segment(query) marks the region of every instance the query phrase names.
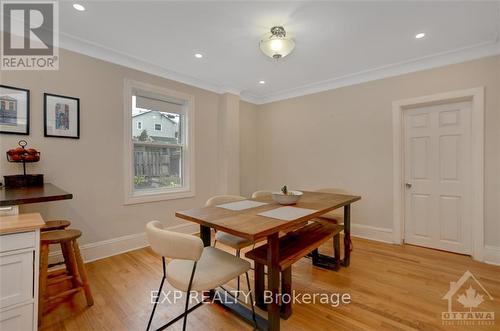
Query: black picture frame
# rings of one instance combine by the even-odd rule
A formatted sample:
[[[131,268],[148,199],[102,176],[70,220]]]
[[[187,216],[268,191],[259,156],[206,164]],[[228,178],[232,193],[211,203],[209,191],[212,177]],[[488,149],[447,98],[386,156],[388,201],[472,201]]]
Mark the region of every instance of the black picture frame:
[[[44,116],[43,114],[44,122],[44,137],[70,138],[71,139],[80,139],[80,99],[76,97],[73,97],[55,94],[48,93],[44,93]],[[66,99],[76,101],[76,135],[68,135],[52,134],[48,132],[48,117],[47,113],[48,111],[47,106],[47,101],[49,97],[62,99]]]
[[[5,85],[0,84],[0,88],[11,89],[11,90],[22,91],[26,93],[26,128],[25,132],[8,131],[2,130],[0,128],[0,134],[4,134],[23,135],[29,135],[30,133],[30,90],[28,89]]]

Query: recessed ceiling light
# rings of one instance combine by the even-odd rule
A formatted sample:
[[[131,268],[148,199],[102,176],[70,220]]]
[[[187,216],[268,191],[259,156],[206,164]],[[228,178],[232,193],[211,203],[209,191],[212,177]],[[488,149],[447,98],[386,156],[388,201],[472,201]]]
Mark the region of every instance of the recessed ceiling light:
[[[85,7],[83,5],[75,3],[74,5],[73,3],[73,8],[77,10],[78,11],[85,11]]]
[[[203,58],[203,55],[200,53],[196,53],[194,56],[199,59]]]
[[[415,35],[416,40],[417,39],[421,39],[425,37],[427,35],[424,33],[419,33]]]
[[[259,84],[263,85],[267,83],[263,80],[261,80],[260,79]]]

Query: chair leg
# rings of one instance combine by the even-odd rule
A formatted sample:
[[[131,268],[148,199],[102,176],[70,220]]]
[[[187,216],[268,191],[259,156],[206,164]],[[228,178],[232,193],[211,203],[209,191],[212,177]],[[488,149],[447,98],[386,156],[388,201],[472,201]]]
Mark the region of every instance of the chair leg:
[[[163,273],[162,282],[161,280],[160,286],[158,292],[158,296],[154,304],[153,309],[150,316],[146,330],[147,331],[148,331],[151,325],[154,315],[157,305],[158,304],[164,282],[166,278],[166,274],[165,259],[166,258],[162,257]]]
[[[251,302],[252,316],[253,322],[254,320],[254,325],[256,330],[258,329],[256,317],[254,303],[252,292],[250,284],[248,272],[245,272],[246,280]]]
[[[197,263],[195,260],[193,267],[192,273],[190,279],[187,292],[184,315],[183,327],[183,331],[187,330],[186,329],[187,319],[189,303],[190,298],[190,294],[191,290]]]
[[[157,305],[159,301],[159,297],[160,297],[163,285],[164,285],[165,277],[162,277],[162,278],[158,292],[158,296],[154,304],[153,309],[150,316],[146,330],[147,331],[148,331],[151,325],[154,315]]]

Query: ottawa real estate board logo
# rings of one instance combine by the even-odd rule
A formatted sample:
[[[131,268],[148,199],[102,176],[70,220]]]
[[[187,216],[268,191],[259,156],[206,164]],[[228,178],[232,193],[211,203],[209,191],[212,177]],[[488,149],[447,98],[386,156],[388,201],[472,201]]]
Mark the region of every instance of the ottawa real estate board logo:
[[[58,70],[59,64],[58,48],[59,49],[58,3],[54,1],[29,2],[15,1],[0,1],[1,36],[0,70]]]
[[[442,324],[450,326],[452,325],[459,326],[491,326],[495,325],[495,313],[492,311],[482,311],[480,306],[487,301],[493,301],[493,297],[489,293],[470,271],[466,271],[458,281],[454,282],[450,282],[450,286],[449,290],[442,299],[448,301],[448,311],[442,313]],[[454,302],[460,303],[454,307]]]

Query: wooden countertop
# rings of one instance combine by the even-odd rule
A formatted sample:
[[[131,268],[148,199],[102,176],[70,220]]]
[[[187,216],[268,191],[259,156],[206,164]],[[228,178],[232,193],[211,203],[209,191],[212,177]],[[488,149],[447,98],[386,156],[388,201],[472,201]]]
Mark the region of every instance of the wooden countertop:
[[[31,231],[40,228],[46,224],[39,213],[28,213],[26,214],[22,214],[7,216],[0,216],[0,235],[6,234],[22,232]]]
[[[46,183],[42,186],[36,187],[8,188],[4,187],[0,189],[0,207],[5,206],[9,206],[43,202],[55,201],[59,200],[72,199],[73,195],[50,183]]]

